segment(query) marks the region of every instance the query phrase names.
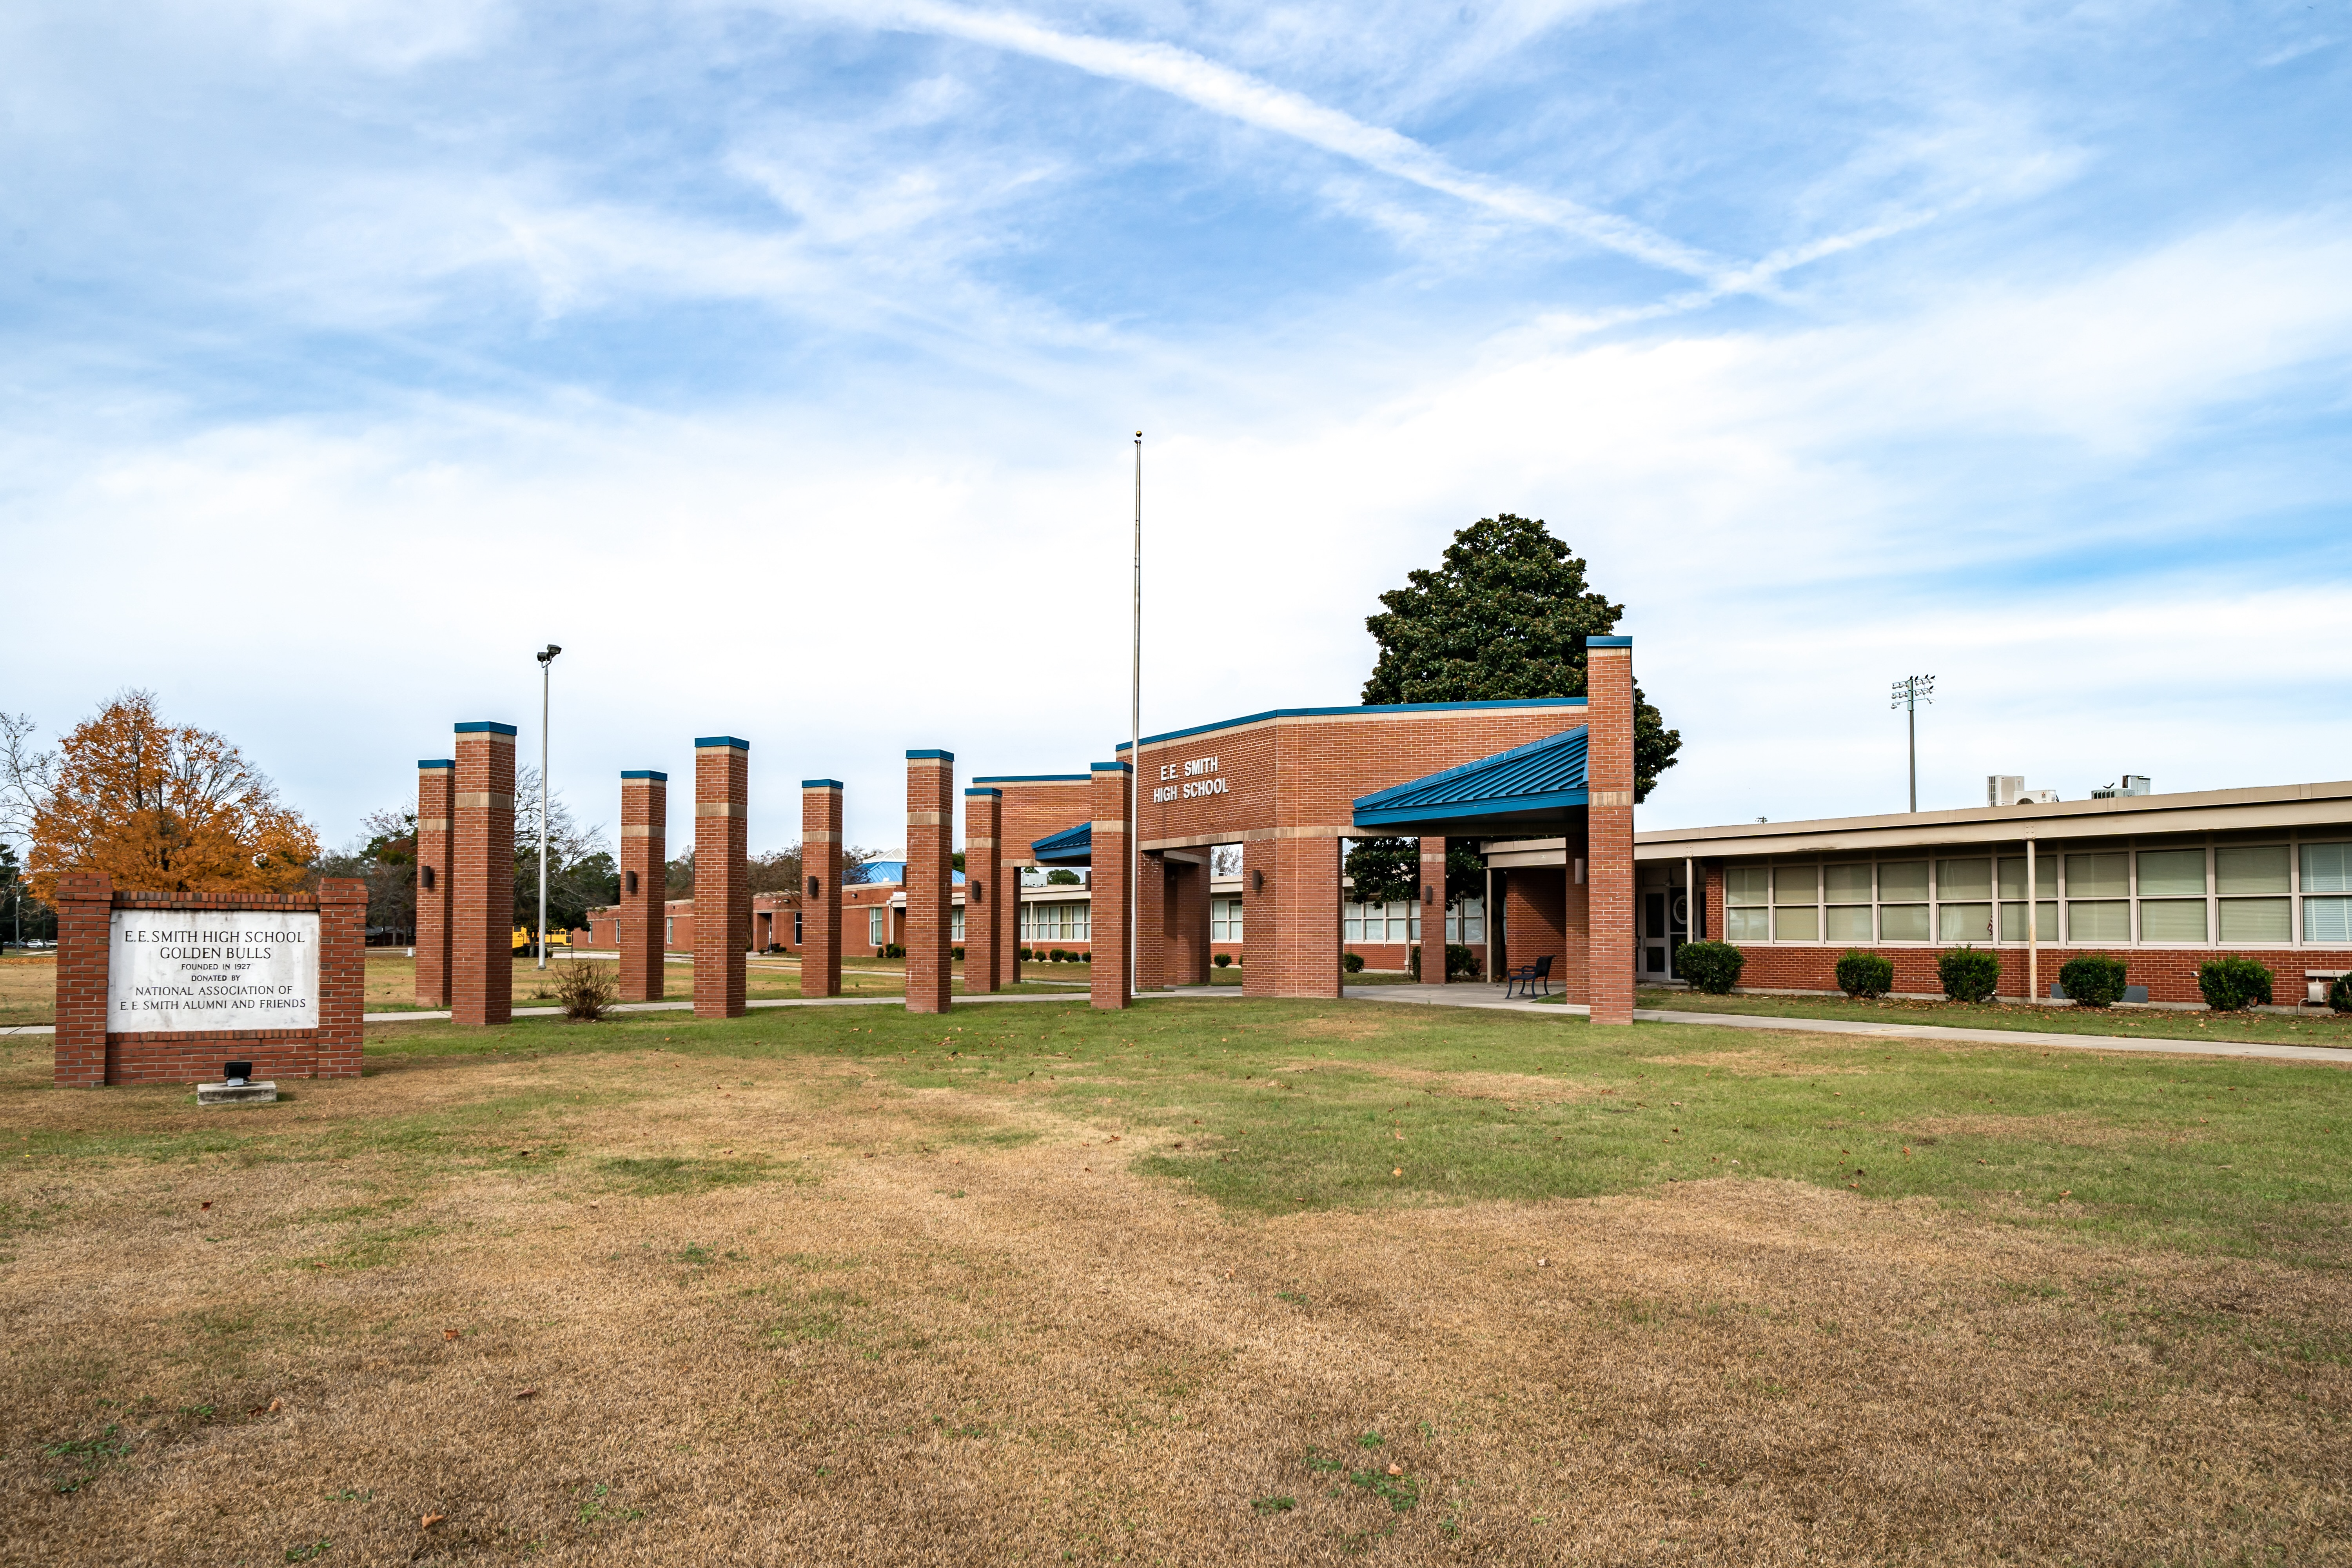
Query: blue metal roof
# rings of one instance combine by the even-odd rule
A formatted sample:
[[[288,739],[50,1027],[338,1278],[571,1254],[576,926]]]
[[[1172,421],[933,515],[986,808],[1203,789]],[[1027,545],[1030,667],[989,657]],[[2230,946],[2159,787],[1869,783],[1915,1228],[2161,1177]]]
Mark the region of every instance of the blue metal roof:
[[[876,860],[864,863],[867,884],[905,885],[907,861],[900,860]],[[950,868],[950,884],[958,887],[964,885],[965,872]]]
[[[1091,865],[1091,819],[1032,842],[1033,855],[1041,865]]]
[[[1569,811],[1587,805],[1588,730],[1580,727],[1354,800],[1354,826],[1393,834],[1413,824],[1439,827],[1448,824],[1491,830],[1507,825],[1502,819],[1522,819],[1508,826],[1557,825]]]

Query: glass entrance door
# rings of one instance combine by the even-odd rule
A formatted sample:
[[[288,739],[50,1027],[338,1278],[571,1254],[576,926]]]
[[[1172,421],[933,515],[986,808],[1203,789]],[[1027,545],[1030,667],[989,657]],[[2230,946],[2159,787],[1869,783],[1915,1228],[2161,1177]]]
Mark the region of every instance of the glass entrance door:
[[[1688,936],[1689,901],[1680,865],[1660,865],[1643,868],[1640,872],[1640,915],[1638,969],[1643,979],[1667,980],[1675,979],[1675,957]]]

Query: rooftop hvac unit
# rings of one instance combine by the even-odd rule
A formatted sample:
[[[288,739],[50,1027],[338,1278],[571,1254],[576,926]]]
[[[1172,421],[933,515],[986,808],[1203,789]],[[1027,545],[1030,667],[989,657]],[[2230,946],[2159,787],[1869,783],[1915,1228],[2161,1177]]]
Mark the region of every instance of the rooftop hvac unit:
[[[1989,775],[1987,781],[1988,805],[1993,806],[2007,806],[2016,804],[2023,791],[2025,779],[2018,775]]]
[[[2057,804],[2061,798],[2055,789],[2023,790],[2018,795],[2016,804]]]
[[[2092,790],[2091,795],[2093,799],[2103,799],[2147,795],[2153,793],[2150,780],[2147,775],[2123,774],[2120,784]]]

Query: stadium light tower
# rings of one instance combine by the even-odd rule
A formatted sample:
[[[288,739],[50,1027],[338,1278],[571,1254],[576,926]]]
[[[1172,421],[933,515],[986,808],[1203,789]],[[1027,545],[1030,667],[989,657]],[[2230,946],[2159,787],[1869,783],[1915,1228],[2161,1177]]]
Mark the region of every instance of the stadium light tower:
[[[1935,677],[1931,674],[1906,677],[1893,683],[1891,708],[1906,710],[1909,761],[1909,811],[1916,814],[1916,710],[1922,703],[1931,704]]]

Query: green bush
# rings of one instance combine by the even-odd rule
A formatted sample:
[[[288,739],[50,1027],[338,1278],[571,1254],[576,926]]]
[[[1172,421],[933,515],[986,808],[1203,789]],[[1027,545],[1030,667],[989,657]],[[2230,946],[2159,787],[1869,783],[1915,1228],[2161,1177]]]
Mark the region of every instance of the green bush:
[[[885,956],[895,959],[903,959],[906,955],[906,950],[902,943],[891,943],[887,946]]]
[[[1344,971],[1349,973],[1359,973],[1365,968],[1365,961],[1360,954],[1351,951],[1343,952],[1342,963]]]
[[[2000,960],[1994,953],[1965,944],[1941,952],[1937,962],[1938,973],[1948,999],[1965,1003],[1983,1003],[1995,997],[2000,973]]]
[[[2235,1012],[2253,1004],[2272,1005],[2273,978],[2267,967],[2249,958],[2230,956],[2203,963],[2198,973],[2199,988],[2209,1006],[2219,1012]]]
[[[1676,952],[1677,968],[1696,990],[1711,994],[1727,994],[1736,986],[1744,964],[1744,954],[1732,944],[1711,941],[1686,942]]]
[[[1885,995],[1892,987],[1894,972],[1892,961],[1883,956],[1857,949],[1848,951],[1839,958],[1835,970],[1836,982],[1842,991],[1851,999],[1872,999]]]
[[[952,946],[950,951],[952,959],[957,962],[963,962],[966,956],[965,949],[962,945]]]
[[[1048,962],[1055,963],[1067,962],[1068,954],[1066,951],[1056,947],[1047,951],[1045,956]]]
[[[1032,948],[1024,945],[1018,948],[1017,952],[1018,958],[1024,962],[1029,962],[1034,960],[1035,955]]]
[[[2108,1006],[2120,999],[2126,985],[2126,966],[2124,961],[2106,955],[2086,955],[2070,960],[2060,969],[2059,984],[2064,996],[2078,1005],[2097,1008]]]
[[[1074,960],[1077,962],[1090,963],[1092,957],[1091,949],[1073,953]]]
[[[1466,945],[1448,943],[1446,947],[1446,963],[1448,975],[1476,976],[1479,968],[1475,950]]]
[[[2352,1014],[2352,974],[2337,978],[2329,990],[2328,1001],[2331,1007],[2336,1014]]]
[[[1213,963],[1215,966],[1221,968],[1229,966],[1233,962],[1232,954],[1220,952],[1213,955]]]

